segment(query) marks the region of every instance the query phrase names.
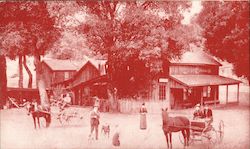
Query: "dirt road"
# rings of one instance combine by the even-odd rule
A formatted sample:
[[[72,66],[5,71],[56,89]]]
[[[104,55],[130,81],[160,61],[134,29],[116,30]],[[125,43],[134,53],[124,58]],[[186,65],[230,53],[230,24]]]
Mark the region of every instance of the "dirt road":
[[[114,126],[118,124],[121,132],[120,140],[121,142],[121,147],[113,147],[111,143],[112,141],[112,137],[108,138],[101,134],[98,141],[89,141],[88,137],[90,130],[88,113],[90,109],[82,109],[79,111],[84,115],[84,119],[78,122],[78,124],[73,123],[63,127],[54,117],[49,128],[43,128],[35,130],[33,126],[33,121],[31,116],[27,116],[25,109],[16,109],[2,110],[1,113],[1,149],[43,149],[47,148],[56,149],[60,149],[99,148],[120,148],[124,149],[129,148],[143,149],[152,148],[167,148],[165,138],[161,126],[162,121],[160,114],[147,114],[148,130],[139,130],[139,114],[117,114],[101,113],[101,124],[108,123],[111,127],[111,137],[114,132]],[[249,131],[250,121],[249,107],[232,106],[230,107],[213,109],[214,115],[215,125],[219,120],[223,120],[225,124],[225,134],[223,142],[211,148],[240,149],[248,149],[250,140]],[[170,115],[184,115],[190,118],[191,117],[192,109],[185,110],[171,111]],[[173,133],[173,148],[183,148],[183,146],[179,140],[179,133]],[[202,148],[207,147],[207,144],[201,144],[201,142],[197,142],[188,148]]]

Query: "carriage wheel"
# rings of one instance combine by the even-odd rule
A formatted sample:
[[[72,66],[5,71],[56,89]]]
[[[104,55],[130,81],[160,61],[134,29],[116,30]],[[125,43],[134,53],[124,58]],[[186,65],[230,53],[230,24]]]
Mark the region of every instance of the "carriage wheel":
[[[62,113],[59,118],[59,120],[62,126],[63,125],[64,125],[68,124],[69,120],[67,115],[64,113]]]
[[[184,138],[181,132],[179,134],[179,139],[182,144],[184,144]],[[190,133],[189,145],[193,144],[194,140],[193,141],[193,137]]]
[[[216,142],[217,144],[217,134],[216,130],[212,127],[210,131],[206,131],[206,130],[202,132],[201,139],[203,143],[208,143],[214,145]]]
[[[221,143],[224,137],[224,122],[221,120],[219,123],[218,136],[219,134],[218,138],[219,136],[218,140],[219,138],[219,143]]]
[[[79,125],[81,120],[82,120],[82,119],[78,113],[79,112],[74,111],[74,112],[68,114],[68,122],[70,122],[70,124],[77,125]]]

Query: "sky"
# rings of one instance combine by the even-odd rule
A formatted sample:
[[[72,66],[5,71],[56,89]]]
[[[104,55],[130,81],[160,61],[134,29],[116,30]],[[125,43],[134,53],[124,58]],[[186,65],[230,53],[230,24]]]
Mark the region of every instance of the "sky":
[[[189,24],[191,20],[191,19],[194,15],[199,13],[200,12],[202,8],[201,1],[197,0],[193,0],[192,3],[192,5],[190,11],[186,11],[182,14],[184,14],[184,19],[182,20],[182,24]]]

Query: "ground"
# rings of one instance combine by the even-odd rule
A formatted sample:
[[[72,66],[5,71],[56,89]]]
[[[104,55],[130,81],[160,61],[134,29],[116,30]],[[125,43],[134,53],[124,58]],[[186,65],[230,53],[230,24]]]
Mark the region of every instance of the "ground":
[[[88,136],[90,131],[89,120],[89,108],[76,108],[84,117],[84,119],[75,121],[63,127],[56,118],[55,120],[55,115],[52,115],[53,119],[50,127],[48,128],[34,129],[32,118],[26,114],[25,109],[15,109],[1,110],[1,135],[0,142],[1,144],[0,149],[46,149],[44,148],[60,149],[99,148],[119,148],[123,149],[130,148],[142,149],[153,148],[167,148],[165,138],[161,126],[162,121],[161,114],[147,114],[148,130],[139,130],[139,114],[119,114],[101,113],[101,125],[108,123],[111,127],[111,137],[107,138],[102,134],[99,135],[99,140],[89,141]],[[223,120],[225,124],[225,135],[222,143],[214,146],[209,146],[212,148],[225,148],[249,149],[249,125],[250,127],[249,118],[249,106],[233,106],[214,108],[213,112],[214,114],[214,126],[217,130],[217,125],[219,120]],[[120,130],[120,134],[121,147],[112,147],[112,135],[116,130]],[[182,115],[191,118],[192,109],[187,109],[185,110],[171,111],[170,115]],[[183,146],[179,140],[179,133],[173,133],[173,148],[183,148]],[[188,148],[201,148],[208,147],[208,144],[202,144],[201,142],[197,142]],[[118,124],[118,128],[114,127]]]

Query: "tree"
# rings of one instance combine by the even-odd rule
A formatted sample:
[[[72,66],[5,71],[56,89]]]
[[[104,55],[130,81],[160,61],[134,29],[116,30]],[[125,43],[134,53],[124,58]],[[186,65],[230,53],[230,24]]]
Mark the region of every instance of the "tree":
[[[203,8],[201,12],[198,16],[196,20],[203,29],[203,35],[206,40],[205,43],[206,48],[214,55],[233,64],[235,72],[238,76],[244,76],[249,79],[249,2],[245,1],[237,1],[231,2],[227,1],[225,2],[202,2]]]
[[[181,11],[189,7],[191,3],[187,2],[173,2],[169,1],[159,2],[147,1],[141,2],[129,1],[131,2],[107,1],[102,0],[100,1],[84,1],[78,2],[85,10],[87,14],[86,20],[79,30],[87,36],[87,45],[93,50],[107,56],[108,62],[108,75],[111,82],[108,91],[110,102],[115,105],[115,101],[112,95],[112,88],[118,88],[118,93],[122,91],[122,86],[125,88],[129,88],[122,79],[120,74],[127,75],[127,79],[134,80],[132,76],[128,77],[129,66],[134,65],[134,62],[141,62],[139,66],[147,67],[140,73],[147,74],[151,74],[151,76],[163,71],[163,67],[168,60],[172,57],[180,55],[181,51],[183,45],[176,40],[176,36],[171,36],[171,32],[175,31],[175,26],[179,25],[183,17]],[[161,60],[161,64],[157,62]],[[147,79],[144,78],[145,83]]]
[[[7,84],[6,69],[6,59],[4,55],[0,54],[0,71],[1,69],[0,74],[0,108],[4,107],[2,106],[5,105],[7,96]]]
[[[59,36],[60,35],[58,29],[54,27],[55,22],[55,18],[50,16],[47,9],[47,4],[44,2],[0,2],[1,24],[0,32],[1,34],[1,41],[5,41],[7,46],[1,46],[7,55],[10,54],[17,53],[17,51],[9,50],[10,49],[17,49],[19,54],[26,55],[33,55],[35,59],[36,75],[37,81],[37,85],[39,90],[41,102],[42,106],[48,104],[48,99],[45,88],[41,66],[40,56],[44,54],[46,50],[50,48]],[[11,34],[13,33],[17,33],[19,38],[15,37],[18,42],[18,47],[16,43],[12,44],[6,41],[5,34]]]

